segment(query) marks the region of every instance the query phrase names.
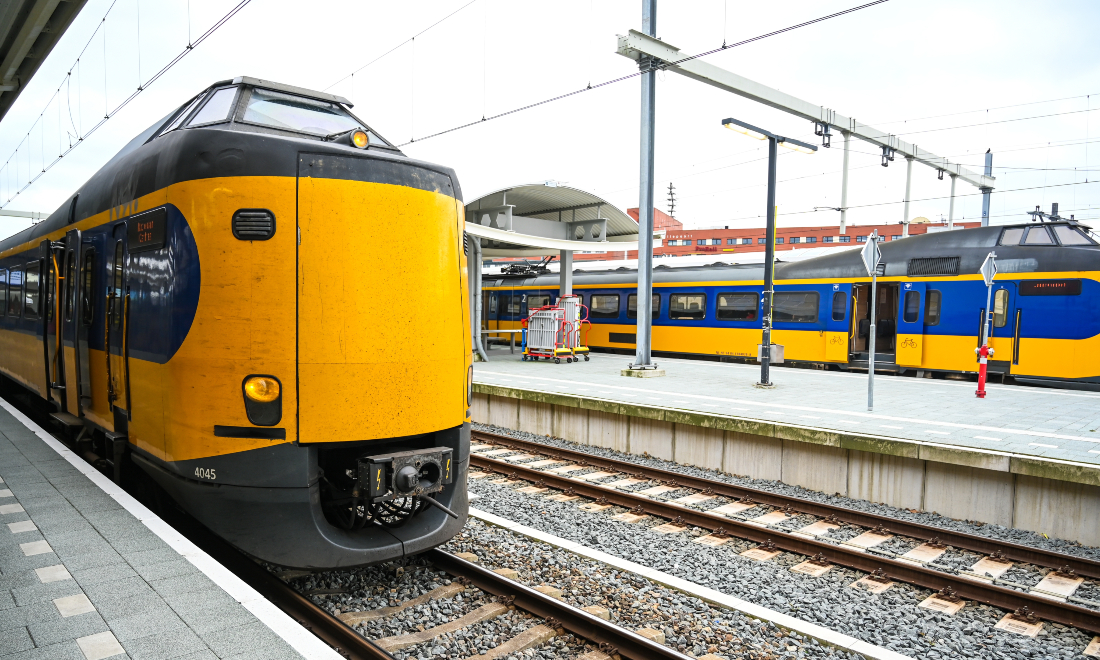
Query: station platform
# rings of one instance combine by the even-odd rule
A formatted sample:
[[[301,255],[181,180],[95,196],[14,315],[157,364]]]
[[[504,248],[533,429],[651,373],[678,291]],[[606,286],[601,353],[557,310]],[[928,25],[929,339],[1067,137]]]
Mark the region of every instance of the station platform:
[[[239,658],[259,659],[340,658],[334,651],[52,437],[4,401],[0,400],[0,633],[0,659],[94,660],[129,657],[137,660]]]
[[[1100,393],[1011,385],[988,385],[986,399],[975,398],[976,383],[876,374],[874,412],[867,412],[867,374],[780,367],[772,368],[773,389],[756,388],[760,366],[685,359],[656,359],[666,376],[632,379],[621,375],[632,356],[592,354],[590,363],[523,362],[506,348],[490,351],[488,363],[474,363],[474,421],[635,453],[761,479],[771,479],[816,490],[964,519],[1020,528],[1090,545],[1100,545],[1100,529],[1093,523],[1100,514]]]

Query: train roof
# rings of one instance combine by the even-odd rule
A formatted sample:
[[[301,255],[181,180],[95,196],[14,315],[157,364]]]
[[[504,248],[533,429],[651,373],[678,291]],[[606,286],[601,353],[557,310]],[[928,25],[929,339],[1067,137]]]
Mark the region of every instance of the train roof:
[[[1080,224],[1070,221],[1032,222],[929,233],[881,243],[880,276],[952,276],[978,273],[982,263],[990,252],[996,252],[999,273],[1100,271],[1100,245],[1065,246],[1061,245],[998,245],[1005,229],[1043,226],[1084,228]],[[868,277],[858,249],[839,249],[834,253],[794,262],[782,262],[780,252],[775,268],[775,280],[834,279],[855,279]],[[753,281],[762,279],[763,264],[732,264],[718,263],[701,266],[677,267],[669,259],[653,268],[655,283]],[[601,271],[574,271],[573,282],[576,287],[594,284],[632,284],[637,282],[637,269],[622,267]],[[524,279],[485,275],[484,286],[525,286],[538,285],[557,288],[558,274],[550,274]]]

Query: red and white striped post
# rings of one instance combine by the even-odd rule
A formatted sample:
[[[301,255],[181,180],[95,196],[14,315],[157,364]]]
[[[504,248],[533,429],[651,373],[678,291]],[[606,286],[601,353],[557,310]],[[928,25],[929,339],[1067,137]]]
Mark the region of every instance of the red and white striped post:
[[[997,267],[995,261],[995,253],[991,252],[981,266],[980,272],[987,287],[987,302],[981,332],[981,346],[975,350],[979,358],[978,387],[976,394],[977,398],[985,398],[986,394],[985,386],[986,382],[988,358],[994,354],[994,350],[989,347],[989,332],[993,314],[991,307],[992,300],[991,296],[993,279],[997,273]]]

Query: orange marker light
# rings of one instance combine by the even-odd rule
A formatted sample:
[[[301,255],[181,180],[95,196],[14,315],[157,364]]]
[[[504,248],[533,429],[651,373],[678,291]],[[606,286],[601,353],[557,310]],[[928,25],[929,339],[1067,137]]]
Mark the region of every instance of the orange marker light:
[[[263,403],[273,402],[280,397],[280,386],[278,381],[272,378],[256,376],[248,379],[244,385],[244,391],[246,396],[251,400]]]
[[[352,143],[359,148],[366,148],[369,143],[369,138],[366,132],[361,130],[356,130],[352,135]]]

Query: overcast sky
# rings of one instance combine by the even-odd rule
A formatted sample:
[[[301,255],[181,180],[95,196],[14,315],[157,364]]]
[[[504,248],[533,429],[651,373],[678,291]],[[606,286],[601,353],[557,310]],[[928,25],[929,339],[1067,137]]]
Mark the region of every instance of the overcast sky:
[[[616,35],[640,26],[640,0],[565,0],[535,3],[500,0],[393,2],[255,0],[10,203],[12,192],[150,77],[234,6],[239,0],[114,0],[90,0],[0,125],[0,166],[19,148],[18,156],[0,173],[0,202],[7,209],[51,212],[135,135],[214,81],[244,74],[345,95],[355,104],[355,113],[392,142],[401,143],[636,71],[634,62],[615,54]],[[884,4],[710,56],[711,63],[887,131],[978,171],[986,148],[992,148],[997,182],[992,207],[993,223],[1026,221],[1025,211],[1054,202],[1079,219],[1100,219],[1100,39],[1100,2],[892,0]],[[639,80],[633,79],[403,147],[407,155],[455,167],[467,201],[511,185],[554,179],[595,193],[624,209],[638,205]],[[664,71],[657,81],[657,206],[665,211],[668,183],[677,189],[676,216],[689,227],[761,227],[765,208],[766,144],[721,128],[721,119],[732,116],[780,133],[815,142],[811,123]],[[765,2],[660,1],[657,36],[688,53],[700,52],[861,4],[860,0],[798,0]],[[841,139],[811,156],[786,151],[779,161],[779,225],[836,225],[840,214],[812,208],[840,206]],[[874,146],[853,140],[849,191],[850,223],[902,221],[906,163],[900,158],[884,170]],[[926,166],[914,165],[911,217],[939,218],[948,212],[949,183]],[[981,196],[960,181],[956,219],[980,218]],[[0,237],[19,231],[27,222],[0,217]],[[57,100],[53,94],[79,56],[82,60]],[[459,12],[408,43],[411,37],[460,8]]]

